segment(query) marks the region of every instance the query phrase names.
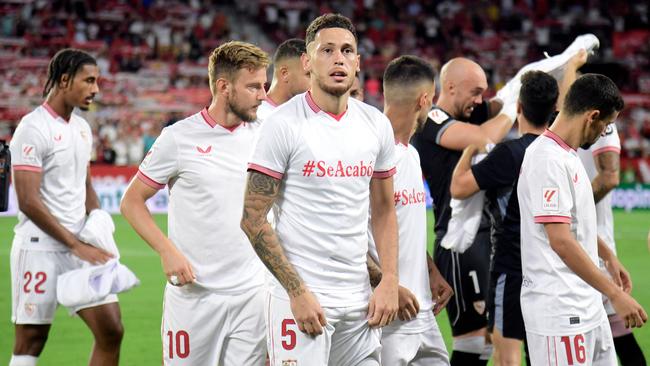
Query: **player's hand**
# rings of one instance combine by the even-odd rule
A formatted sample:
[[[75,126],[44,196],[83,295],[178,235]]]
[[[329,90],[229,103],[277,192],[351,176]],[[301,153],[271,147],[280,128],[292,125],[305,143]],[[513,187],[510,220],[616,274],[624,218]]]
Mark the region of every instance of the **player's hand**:
[[[290,304],[292,313],[300,331],[301,331],[313,337],[314,336],[322,334],[323,328],[327,323],[324,312],[316,298],[310,290],[306,289],[299,296],[290,296]]]
[[[76,240],[74,244],[70,246],[70,249],[73,254],[83,260],[95,265],[105,263],[109,260],[114,257],[112,254],[104,250],[83,242],[78,240]]]
[[[372,327],[382,327],[393,321],[397,314],[399,308],[398,291],[398,284],[396,276],[388,276],[384,275],[381,281],[373,293],[370,298],[368,312],[368,324]]]
[[[627,293],[631,293],[632,287],[632,282],[629,273],[615,256],[612,256],[609,260],[605,261],[605,265],[615,284],[620,287],[623,291]]]
[[[586,51],[587,50],[582,49],[572,57],[568,62],[571,67],[576,70],[583,66],[587,61],[588,55]]]
[[[433,309],[434,315],[438,315],[446,306],[450,299],[453,295],[454,291],[437,269],[430,270],[429,277],[429,283],[432,295],[432,300],[434,301],[434,305]]]
[[[165,250],[160,252],[161,264],[168,281],[175,286],[183,286],[196,280],[196,277],[188,260],[174,245],[169,245]]]
[[[628,294],[622,291],[619,291],[613,296],[609,298],[617,314],[623,319],[624,319],[626,328],[641,327],[646,322],[648,318],[647,314],[640,304]]]
[[[407,321],[415,318],[419,311],[419,304],[414,294],[409,290],[402,286],[398,286],[398,307],[399,305],[398,315],[399,319],[403,321]]]

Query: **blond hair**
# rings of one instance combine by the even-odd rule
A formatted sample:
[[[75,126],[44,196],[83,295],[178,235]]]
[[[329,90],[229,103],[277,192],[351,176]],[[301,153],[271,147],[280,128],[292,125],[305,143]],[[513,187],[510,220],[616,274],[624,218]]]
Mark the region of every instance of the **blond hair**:
[[[216,80],[222,76],[230,81],[234,81],[235,75],[238,70],[243,69],[255,70],[268,67],[270,60],[266,52],[254,45],[249,43],[237,41],[231,41],[221,45],[214,50],[210,56],[208,69],[211,94],[216,95]]]

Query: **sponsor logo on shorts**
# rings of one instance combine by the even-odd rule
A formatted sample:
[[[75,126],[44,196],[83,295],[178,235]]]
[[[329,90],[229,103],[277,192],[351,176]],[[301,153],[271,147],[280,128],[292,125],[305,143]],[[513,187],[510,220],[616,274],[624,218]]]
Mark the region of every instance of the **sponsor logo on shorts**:
[[[290,360],[282,360],[282,366],[296,366],[298,365],[297,360],[293,359],[288,359]]]
[[[546,187],[542,189],[543,196],[543,200],[542,209],[549,211],[553,211],[558,210],[559,206],[559,188],[555,187]]]
[[[36,304],[30,303],[25,303],[25,307],[24,305],[26,315],[31,316],[33,315],[36,309]]]
[[[482,314],[480,315],[484,314],[486,305],[485,301],[481,300],[477,301],[476,300],[473,304],[474,308],[475,309],[477,313]]]
[[[533,281],[529,278],[525,276],[522,279],[522,287],[532,287],[533,285]]]
[[[367,163],[362,160],[357,163],[349,164],[343,162],[339,160],[333,163],[329,163],[321,160],[317,161],[313,160],[308,160],[303,166],[302,171],[302,175],[306,177],[316,176],[317,177],[372,177],[374,170],[374,162]]]
[[[570,325],[580,324],[580,318],[577,316],[573,317],[570,317],[569,320]]]

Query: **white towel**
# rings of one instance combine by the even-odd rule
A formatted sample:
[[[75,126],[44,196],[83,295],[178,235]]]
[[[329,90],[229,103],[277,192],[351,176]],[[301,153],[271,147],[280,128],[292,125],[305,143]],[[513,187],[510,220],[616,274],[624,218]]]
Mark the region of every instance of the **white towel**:
[[[447,231],[441,242],[442,247],[457,252],[462,253],[470,247],[474,241],[477,232],[481,221],[484,204],[485,195],[485,191],[480,191],[465,199],[451,199],[450,204],[452,211],[451,217],[448,224]],[[472,158],[472,165],[476,164],[485,158],[487,153],[478,154]],[[489,144],[485,147],[488,152],[494,147],[494,144]]]
[[[92,265],[86,261],[81,268],[64,273],[58,276],[57,283],[57,301],[66,307],[74,307],[99,301],[108,295],[124,292],[140,284],[140,282],[132,271],[119,262],[119,252],[113,237],[115,227],[110,214],[102,210],[93,210],[87,218],[83,228],[79,235],[80,240],[107,251],[116,256],[103,265]]]

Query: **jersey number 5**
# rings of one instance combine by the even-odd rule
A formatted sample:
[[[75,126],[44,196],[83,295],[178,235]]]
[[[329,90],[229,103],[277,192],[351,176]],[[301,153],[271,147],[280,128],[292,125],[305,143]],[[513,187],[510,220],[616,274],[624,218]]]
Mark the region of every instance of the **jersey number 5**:
[[[296,334],[295,330],[289,329],[288,328],[289,325],[296,325],[295,319],[283,319],[282,324],[281,335],[283,339],[282,342],[282,346],[284,349],[289,351],[295,348],[296,344]],[[288,336],[288,340],[284,339]]]

